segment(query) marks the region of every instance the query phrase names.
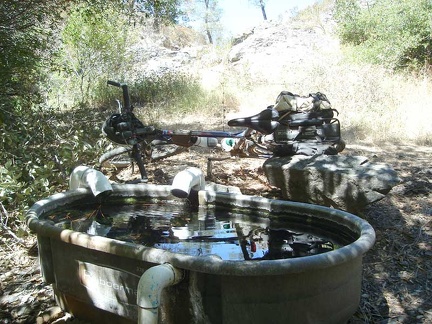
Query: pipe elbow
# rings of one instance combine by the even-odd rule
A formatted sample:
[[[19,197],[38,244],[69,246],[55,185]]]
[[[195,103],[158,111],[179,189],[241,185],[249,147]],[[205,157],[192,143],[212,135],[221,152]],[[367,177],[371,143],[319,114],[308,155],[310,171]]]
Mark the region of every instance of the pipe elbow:
[[[175,196],[179,198],[187,198],[189,195],[192,189],[199,191],[205,189],[205,180],[203,172],[199,168],[191,167],[180,172],[174,177],[172,185],[171,193]]]
[[[144,309],[157,309],[160,305],[160,297],[163,289],[169,286],[175,285],[183,279],[183,271],[174,267],[170,264],[162,264],[150,268],[144,272],[139,281],[138,285],[137,306]]]
[[[70,189],[73,190],[80,188],[90,188],[92,192],[95,197],[103,195],[110,194],[113,190],[111,184],[102,172],[86,166],[77,166],[72,172],[70,177],[69,186]]]

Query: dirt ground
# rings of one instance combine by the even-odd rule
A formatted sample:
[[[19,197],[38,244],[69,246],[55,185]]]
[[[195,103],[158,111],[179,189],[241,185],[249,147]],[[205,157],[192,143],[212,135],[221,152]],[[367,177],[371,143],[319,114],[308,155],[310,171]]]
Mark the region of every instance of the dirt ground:
[[[374,161],[388,163],[397,171],[402,181],[382,200],[368,206],[360,216],[367,220],[375,229],[377,236],[376,244],[364,257],[363,285],[360,306],[349,323],[432,323],[432,317],[432,185],[432,147],[385,145],[360,145],[349,145],[342,154],[359,155],[365,156]],[[36,238],[30,234],[21,243],[2,230],[0,241],[0,323],[78,323],[82,322],[63,312],[56,306],[52,296],[52,289],[42,282],[36,251],[32,247]],[[244,194],[258,195],[271,198],[279,198],[279,189],[268,186],[262,167],[264,160],[254,159],[231,159],[223,161],[214,161],[209,179],[213,182],[238,186]],[[190,151],[147,166],[151,183],[169,184],[175,174],[187,166],[196,166],[207,171],[207,157],[217,157],[214,153],[208,151],[200,152]],[[124,178],[130,175],[129,170],[125,170],[119,175]]]

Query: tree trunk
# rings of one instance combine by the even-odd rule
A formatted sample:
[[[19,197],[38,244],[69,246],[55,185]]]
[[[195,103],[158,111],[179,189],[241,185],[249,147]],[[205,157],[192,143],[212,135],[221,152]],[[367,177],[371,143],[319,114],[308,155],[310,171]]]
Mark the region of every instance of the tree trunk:
[[[260,0],[260,4],[262,12],[262,13],[264,20],[267,20],[266,12],[265,10],[265,6],[263,0]]]
[[[208,39],[210,44],[213,44],[212,36],[210,30],[209,31],[208,27],[206,31]]]
[[[205,23],[206,33],[210,44],[213,44],[213,41],[210,29],[209,28],[209,14],[210,6],[209,4],[210,0],[205,0],[206,9],[205,18]]]

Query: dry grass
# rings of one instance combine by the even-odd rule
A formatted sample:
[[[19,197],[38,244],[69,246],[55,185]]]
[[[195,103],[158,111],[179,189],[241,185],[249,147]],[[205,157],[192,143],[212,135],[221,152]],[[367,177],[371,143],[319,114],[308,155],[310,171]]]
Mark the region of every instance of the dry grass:
[[[303,95],[317,91],[325,93],[332,103],[333,107],[339,111],[344,135],[348,140],[359,140],[380,143],[384,142],[401,143],[411,142],[420,145],[428,145],[432,143],[432,79],[426,75],[422,77],[406,74],[395,74],[378,67],[368,66],[354,66],[340,61],[335,65],[312,65],[303,70],[303,74],[296,76],[295,84],[290,80],[274,83],[270,80],[267,84],[261,80],[253,81],[250,75],[238,73],[234,76],[234,80],[212,91],[220,91],[228,87],[236,94],[240,103],[238,107],[231,107],[233,111],[237,110],[239,115],[258,112],[273,103],[280,91],[287,90]],[[237,87],[233,90],[236,85],[244,85],[248,83],[254,83],[254,88]],[[245,82],[238,81],[245,78]]]
[[[404,72],[396,73],[377,66],[353,64],[345,58],[337,40],[330,36],[324,34],[326,47],[318,45],[314,50],[314,57],[304,57],[305,53],[300,47],[296,54],[297,58],[280,53],[276,50],[267,55],[254,55],[234,64],[227,62],[228,53],[216,53],[223,59],[218,65],[199,63],[195,71],[203,81],[203,86],[221,99],[220,107],[225,107],[233,114],[244,116],[262,110],[273,103],[280,91],[285,90],[302,95],[319,91],[326,94],[335,109],[339,111],[344,135],[348,140],[357,141],[404,143],[409,142],[421,145],[431,145],[432,138],[432,76],[427,74],[419,75]],[[213,105],[210,113],[214,111]]]

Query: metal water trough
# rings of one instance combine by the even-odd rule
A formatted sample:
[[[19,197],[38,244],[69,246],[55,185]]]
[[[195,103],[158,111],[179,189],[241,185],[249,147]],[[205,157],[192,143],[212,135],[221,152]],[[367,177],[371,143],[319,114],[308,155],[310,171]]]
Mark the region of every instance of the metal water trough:
[[[219,205],[264,210],[278,214],[287,213],[303,217],[306,224],[325,224],[336,229],[342,235],[350,235],[355,237],[352,243],[333,251],[311,256],[289,259],[250,261],[227,261],[215,256],[204,257],[181,254],[59,228],[45,218],[52,210],[96,202],[89,189],[78,189],[54,195],[34,204],[27,213],[27,223],[30,229],[37,234],[41,268],[44,280],[53,286],[57,302],[65,310],[82,319],[96,323],[124,323],[143,322],[141,315],[142,307],[137,306],[139,280],[150,268],[166,263],[183,274],[173,285],[167,285],[159,292],[160,298],[155,306],[156,312],[155,322],[164,323],[346,323],[358,308],[361,293],[362,257],[375,243],[375,231],[365,220],[342,211],[314,205],[236,194],[206,191],[199,191],[199,204]],[[170,192],[170,186],[142,185],[114,185],[111,197],[157,197],[163,199],[175,199]]]

